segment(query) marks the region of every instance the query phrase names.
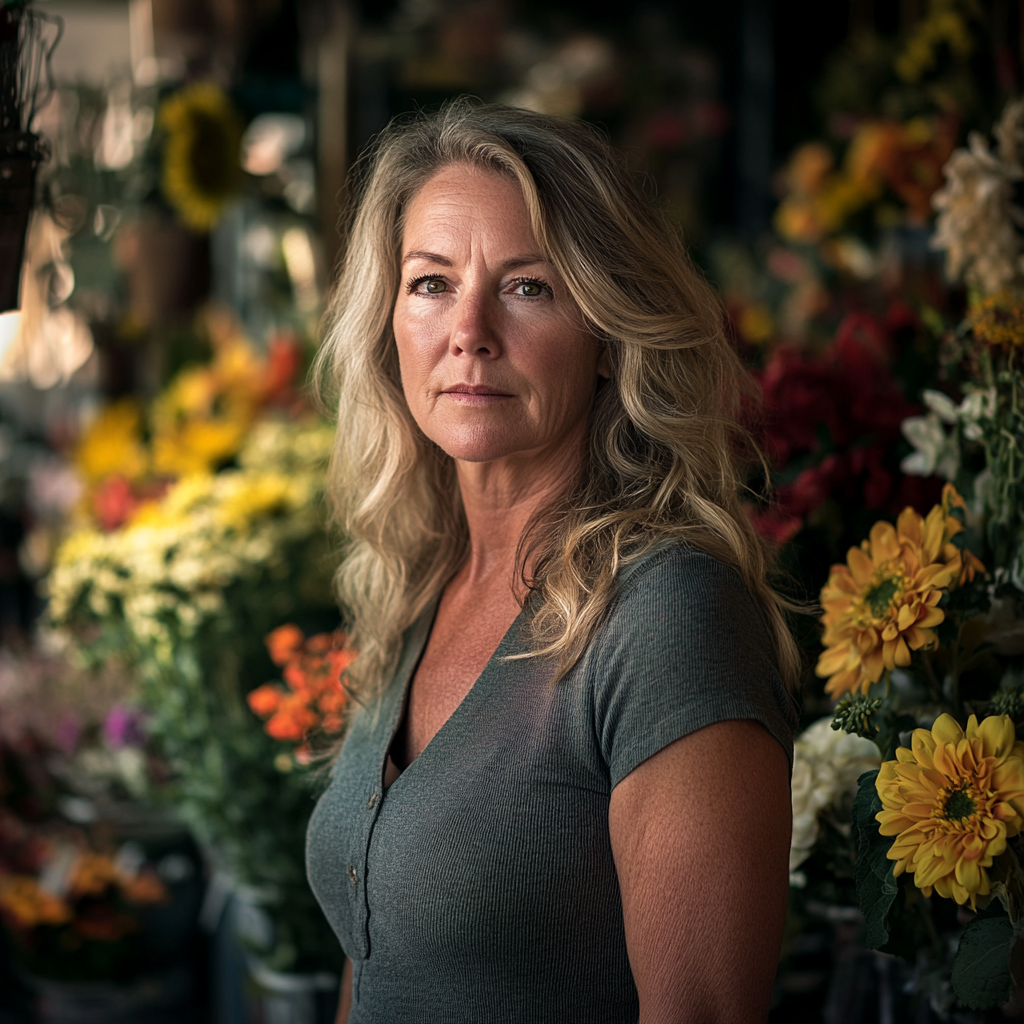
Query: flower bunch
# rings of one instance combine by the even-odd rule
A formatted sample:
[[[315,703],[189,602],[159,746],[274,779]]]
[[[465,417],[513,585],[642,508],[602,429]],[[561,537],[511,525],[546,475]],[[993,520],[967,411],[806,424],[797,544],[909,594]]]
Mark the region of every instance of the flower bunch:
[[[878,766],[880,760],[878,748],[871,740],[834,729],[830,718],[823,718],[807,728],[795,742],[792,787],[793,827],[790,856],[791,885],[802,885],[806,881],[798,869],[810,855],[821,834],[820,817],[824,814],[841,815],[845,811],[846,820],[839,823],[847,827],[849,808],[841,806],[844,801],[851,802],[857,788],[857,780],[862,773]]]
[[[821,595],[825,646],[816,666],[817,675],[827,678],[826,691],[834,697],[857,692],[866,693],[869,687],[881,679],[883,672],[910,666],[912,652],[937,646],[935,628],[946,619],[940,604],[944,594],[984,568],[969,551],[961,551],[951,540],[965,528],[951,510],[963,501],[947,483],[941,504],[934,506],[925,518],[908,506],[900,515],[895,526],[879,521],[859,547],[849,549],[846,564],[834,566]]]
[[[971,132],[966,149],[956,149],[944,167],[945,186],[932,197],[938,213],[933,246],[947,252],[947,269],[952,278],[960,277],[986,295],[992,295],[1024,284],[1024,260],[1018,227],[1024,220],[1024,212],[1014,201],[1015,186],[1024,176],[1024,99],[1009,103],[995,129],[997,146],[994,152],[981,133]]]
[[[116,943],[139,928],[134,910],[168,901],[169,892],[154,869],[133,864],[132,859],[59,844],[47,844],[48,857],[37,873],[0,872],[0,918],[20,943],[32,945],[42,941],[35,933],[40,929],[57,931],[56,941],[72,947],[84,941]],[[58,936],[61,931],[67,933],[63,940]]]
[[[316,730],[331,735],[341,732],[347,697],[341,677],[354,655],[345,645],[345,635],[339,631],[306,637],[296,625],[288,624],[276,629],[266,637],[266,644],[273,662],[281,668],[285,685],[267,683],[250,692],[246,699],[251,710],[266,721],[264,728],[268,735],[277,740],[300,744],[294,754],[301,764],[311,753],[308,738]]]
[[[86,488],[84,508],[104,530],[114,530],[128,522],[139,509],[159,500],[172,482],[192,475],[210,473],[237,457],[253,425],[273,405],[297,406],[294,379],[302,363],[301,346],[293,336],[282,334],[271,340],[266,357],[258,357],[231,317],[211,310],[205,315],[205,326],[215,353],[210,364],[183,369],[145,412],[133,400],[120,400],[105,408],[85,431],[77,447],[75,462]]]
[[[948,116],[916,118],[905,123],[888,120],[865,120],[856,130],[845,153],[842,167],[837,170],[831,149],[820,142],[807,143],[795,151],[782,175],[788,189],[775,214],[775,229],[784,240],[799,244],[816,244],[830,236],[838,235],[854,215],[880,200],[889,191],[904,205],[907,218],[913,223],[926,223],[930,217],[932,196],[942,183],[942,169],[955,144],[956,125]]]
[[[158,646],[171,658],[175,638],[192,636],[223,613],[226,588],[271,572],[287,570],[287,549],[321,535],[322,474],[334,436],[328,425],[266,421],[255,425],[239,453],[239,468],[214,475],[192,475],[173,485],[160,500],[138,509],[130,524],[110,533],[88,527],[72,533],[59,548],[48,582],[51,622],[66,626],[79,618],[121,617],[136,641]]]
[[[894,512],[920,498],[912,483],[900,478],[893,452],[903,422],[918,410],[905,399],[890,367],[894,333],[905,323],[905,312],[896,307],[886,322],[861,312],[845,318],[828,350],[813,356],[791,346],[778,346],[757,376],[763,396],[760,441],[771,463],[775,488],[775,507],[755,515],[755,524],[761,533],[780,544],[790,539],[830,500],[843,504],[855,502],[877,510]]]

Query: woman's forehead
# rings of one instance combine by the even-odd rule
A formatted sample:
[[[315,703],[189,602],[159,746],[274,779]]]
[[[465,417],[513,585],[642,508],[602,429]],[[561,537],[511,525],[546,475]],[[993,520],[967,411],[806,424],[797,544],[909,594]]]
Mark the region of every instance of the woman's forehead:
[[[520,252],[540,255],[541,249],[535,239],[527,206],[518,182],[488,170],[468,165],[453,165],[442,169],[431,176],[408,205],[404,219],[401,257],[404,261],[412,251],[435,251],[438,245],[460,248],[473,238],[484,239],[510,246]]]

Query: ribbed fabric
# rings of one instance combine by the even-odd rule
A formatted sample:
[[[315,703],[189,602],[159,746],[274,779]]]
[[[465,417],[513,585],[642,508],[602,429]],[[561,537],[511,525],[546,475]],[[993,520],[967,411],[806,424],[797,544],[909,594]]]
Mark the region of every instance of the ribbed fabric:
[[[736,573],[705,554],[674,545],[660,548],[623,572],[609,617],[582,661],[553,687],[550,668],[533,660],[505,661],[504,656],[524,650],[525,612],[517,619],[468,695],[418,758],[383,792],[383,771],[413,671],[425,645],[433,617],[429,612],[409,631],[395,678],[376,705],[358,713],[308,829],[307,863],[310,882],[355,969],[350,1024],[554,1024],[637,1021],[638,1003],[626,952],[620,896],[606,823],[611,791],[632,769],[676,739],[713,722],[737,718],[758,720],[791,754],[796,712],[774,666],[764,620]]]

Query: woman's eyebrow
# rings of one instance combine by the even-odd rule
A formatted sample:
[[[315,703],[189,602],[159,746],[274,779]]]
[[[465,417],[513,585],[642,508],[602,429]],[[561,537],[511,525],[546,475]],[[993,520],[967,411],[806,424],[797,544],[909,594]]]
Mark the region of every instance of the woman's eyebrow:
[[[423,260],[447,267],[453,266],[453,261],[447,257],[439,254],[425,251],[414,250],[405,254],[402,260],[402,265],[417,260]],[[548,262],[544,256],[536,253],[528,253],[512,257],[502,262],[501,268],[505,270],[516,269],[520,267]]]

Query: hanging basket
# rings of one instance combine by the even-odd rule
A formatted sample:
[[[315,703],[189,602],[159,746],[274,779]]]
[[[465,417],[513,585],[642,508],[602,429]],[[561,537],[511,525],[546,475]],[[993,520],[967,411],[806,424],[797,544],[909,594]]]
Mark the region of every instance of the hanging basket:
[[[0,132],[0,312],[17,309],[19,305],[20,277],[27,230],[34,198],[36,171],[44,155],[41,140],[30,132]]]

